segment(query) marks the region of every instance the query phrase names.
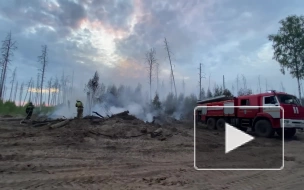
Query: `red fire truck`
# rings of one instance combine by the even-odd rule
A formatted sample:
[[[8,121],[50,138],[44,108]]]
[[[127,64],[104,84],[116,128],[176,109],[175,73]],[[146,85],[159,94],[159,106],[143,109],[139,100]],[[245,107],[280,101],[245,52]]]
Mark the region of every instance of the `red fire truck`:
[[[284,110],[284,135],[287,139],[293,137],[296,133],[296,129],[304,129],[304,108],[301,104],[299,99],[292,95],[285,93],[272,90],[265,93],[234,97],[221,96],[196,102],[198,106],[213,106],[211,107],[198,108],[196,112],[196,121],[206,124],[208,128],[216,129],[220,130],[225,128],[225,123],[228,123],[235,127],[239,128],[240,130],[245,131],[249,128],[257,135],[263,137],[271,137],[276,133],[280,136],[282,136],[282,127],[283,123],[282,116],[282,110],[276,106],[281,106]],[[256,106],[269,106],[264,108]],[[233,106],[241,106],[239,107],[231,107]]]

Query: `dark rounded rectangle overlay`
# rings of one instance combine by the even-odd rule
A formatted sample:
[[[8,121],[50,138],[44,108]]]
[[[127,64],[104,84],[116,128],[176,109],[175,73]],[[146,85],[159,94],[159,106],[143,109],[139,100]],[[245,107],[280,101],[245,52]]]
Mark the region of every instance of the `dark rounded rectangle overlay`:
[[[278,109],[282,110],[282,123],[283,133],[282,138],[275,134],[275,136],[271,138],[267,138],[257,137],[254,132],[250,131],[245,132],[254,137],[254,140],[239,147],[226,154],[225,153],[225,129],[220,130],[208,129],[205,125],[196,122],[196,118],[194,117],[194,168],[197,170],[282,170],[284,166],[284,109],[280,106],[210,106],[197,106],[194,110],[194,114],[195,116],[197,110],[202,108],[207,109],[212,107],[229,109],[238,108],[247,109],[260,108],[270,108],[273,110]],[[234,127],[231,123],[230,125]]]

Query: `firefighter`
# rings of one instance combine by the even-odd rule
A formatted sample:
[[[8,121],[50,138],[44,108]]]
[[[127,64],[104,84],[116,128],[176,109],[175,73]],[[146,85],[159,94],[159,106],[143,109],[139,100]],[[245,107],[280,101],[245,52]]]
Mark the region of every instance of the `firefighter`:
[[[83,105],[81,101],[80,100],[76,100],[76,104],[75,107],[77,107],[77,117],[78,119],[82,118],[83,112]]]
[[[29,102],[27,106],[26,107],[26,111],[27,117],[26,118],[27,120],[31,118],[33,111],[35,107],[32,103],[33,102]]]

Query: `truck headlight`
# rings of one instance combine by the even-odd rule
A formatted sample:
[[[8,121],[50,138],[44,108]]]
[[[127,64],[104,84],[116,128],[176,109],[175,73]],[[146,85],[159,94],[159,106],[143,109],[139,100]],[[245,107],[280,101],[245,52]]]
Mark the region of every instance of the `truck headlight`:
[[[284,124],[288,124],[290,122],[288,120],[284,120]]]

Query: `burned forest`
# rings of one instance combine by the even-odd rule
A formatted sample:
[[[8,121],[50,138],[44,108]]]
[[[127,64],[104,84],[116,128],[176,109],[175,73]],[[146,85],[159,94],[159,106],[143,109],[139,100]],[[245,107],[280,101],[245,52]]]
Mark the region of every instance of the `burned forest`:
[[[304,44],[304,16],[284,15],[293,12],[303,12],[304,2],[287,2],[281,0],[261,3],[241,1],[162,1],[137,0],[133,1],[60,0],[42,1],[2,1],[0,7],[0,71],[0,189],[88,190],[151,190],[247,190],[252,189],[303,190],[304,158],[302,151],[304,139]]]

